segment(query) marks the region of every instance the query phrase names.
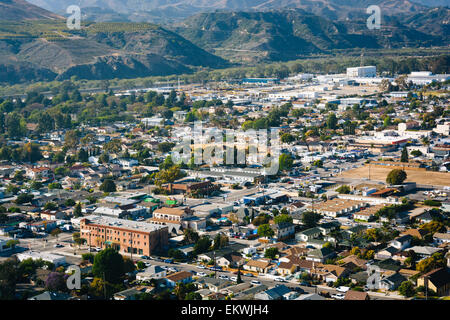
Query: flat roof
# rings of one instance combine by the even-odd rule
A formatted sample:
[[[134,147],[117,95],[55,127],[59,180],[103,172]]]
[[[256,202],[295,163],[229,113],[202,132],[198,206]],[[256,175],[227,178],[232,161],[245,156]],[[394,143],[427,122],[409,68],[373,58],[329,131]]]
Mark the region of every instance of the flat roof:
[[[156,224],[144,222],[128,220],[116,218],[102,216],[94,215],[83,217],[88,220],[89,220],[89,224],[94,224],[119,228],[146,232],[150,232],[167,228],[167,226]]]

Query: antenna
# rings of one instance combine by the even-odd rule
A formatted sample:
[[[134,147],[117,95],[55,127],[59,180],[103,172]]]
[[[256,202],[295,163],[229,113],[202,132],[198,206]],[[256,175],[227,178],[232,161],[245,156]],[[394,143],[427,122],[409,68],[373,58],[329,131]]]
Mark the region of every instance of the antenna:
[[[360,63],[360,67],[363,67],[364,65],[364,60],[365,48],[362,48],[361,57]]]

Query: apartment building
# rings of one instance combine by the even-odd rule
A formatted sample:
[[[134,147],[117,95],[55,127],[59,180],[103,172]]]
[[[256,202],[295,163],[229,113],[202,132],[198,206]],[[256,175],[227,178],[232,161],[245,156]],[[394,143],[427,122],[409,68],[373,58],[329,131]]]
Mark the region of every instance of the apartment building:
[[[163,250],[163,248],[168,246],[168,230],[167,226],[151,223],[133,221],[101,216],[91,215],[80,220],[80,237],[86,240],[88,245],[104,248],[113,248],[120,252],[137,254],[142,255],[150,255],[156,251]]]
[[[351,213],[361,208],[366,206],[366,203],[360,201],[341,199],[334,199],[326,201],[314,206],[313,211],[317,213],[332,217],[335,217],[349,213]]]

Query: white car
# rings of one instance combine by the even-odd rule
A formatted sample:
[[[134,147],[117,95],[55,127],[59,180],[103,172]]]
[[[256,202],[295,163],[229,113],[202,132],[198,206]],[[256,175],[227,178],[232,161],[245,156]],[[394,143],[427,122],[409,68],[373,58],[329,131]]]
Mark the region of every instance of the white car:
[[[206,275],[206,273],[202,272],[198,272],[197,275],[201,277],[205,277]]]
[[[203,265],[196,266],[200,269],[205,269],[207,268]]]
[[[237,277],[230,277],[230,280],[236,282],[237,282]]]
[[[345,286],[338,286],[340,287],[336,288],[337,291],[343,293],[345,293],[350,290],[350,288]]]
[[[342,300],[345,298],[345,295],[341,293],[337,293],[339,294],[332,294],[331,296],[333,299]]]
[[[176,272],[179,270],[175,269],[177,268],[172,267],[168,268],[168,271],[172,272]]]
[[[220,274],[219,279],[225,280],[229,280],[229,277],[225,275],[221,275]]]
[[[285,282],[287,281],[283,278],[281,277],[277,277],[273,280],[279,282]]]
[[[261,283],[261,282],[256,280],[252,280],[251,283],[251,284],[256,285],[260,285]]]

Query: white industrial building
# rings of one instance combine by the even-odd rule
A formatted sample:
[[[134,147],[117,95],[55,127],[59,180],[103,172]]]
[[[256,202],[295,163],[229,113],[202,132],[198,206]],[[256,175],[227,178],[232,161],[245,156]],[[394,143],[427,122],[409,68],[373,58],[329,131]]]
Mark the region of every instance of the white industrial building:
[[[50,253],[46,252],[30,251],[29,251],[17,254],[17,258],[21,261],[31,258],[33,261],[40,260],[46,261],[52,263],[56,266],[58,266],[66,264],[66,261],[65,256]]]
[[[441,74],[435,75],[431,72],[427,71],[423,71],[419,72],[412,72],[408,77],[407,81],[412,83],[416,85],[425,85],[429,84],[433,82],[445,82],[445,81],[450,79],[450,75],[446,74]]]
[[[363,78],[372,77],[376,77],[376,67],[374,66],[363,66],[365,67],[361,67],[347,68],[347,76],[350,77],[359,77]]]

